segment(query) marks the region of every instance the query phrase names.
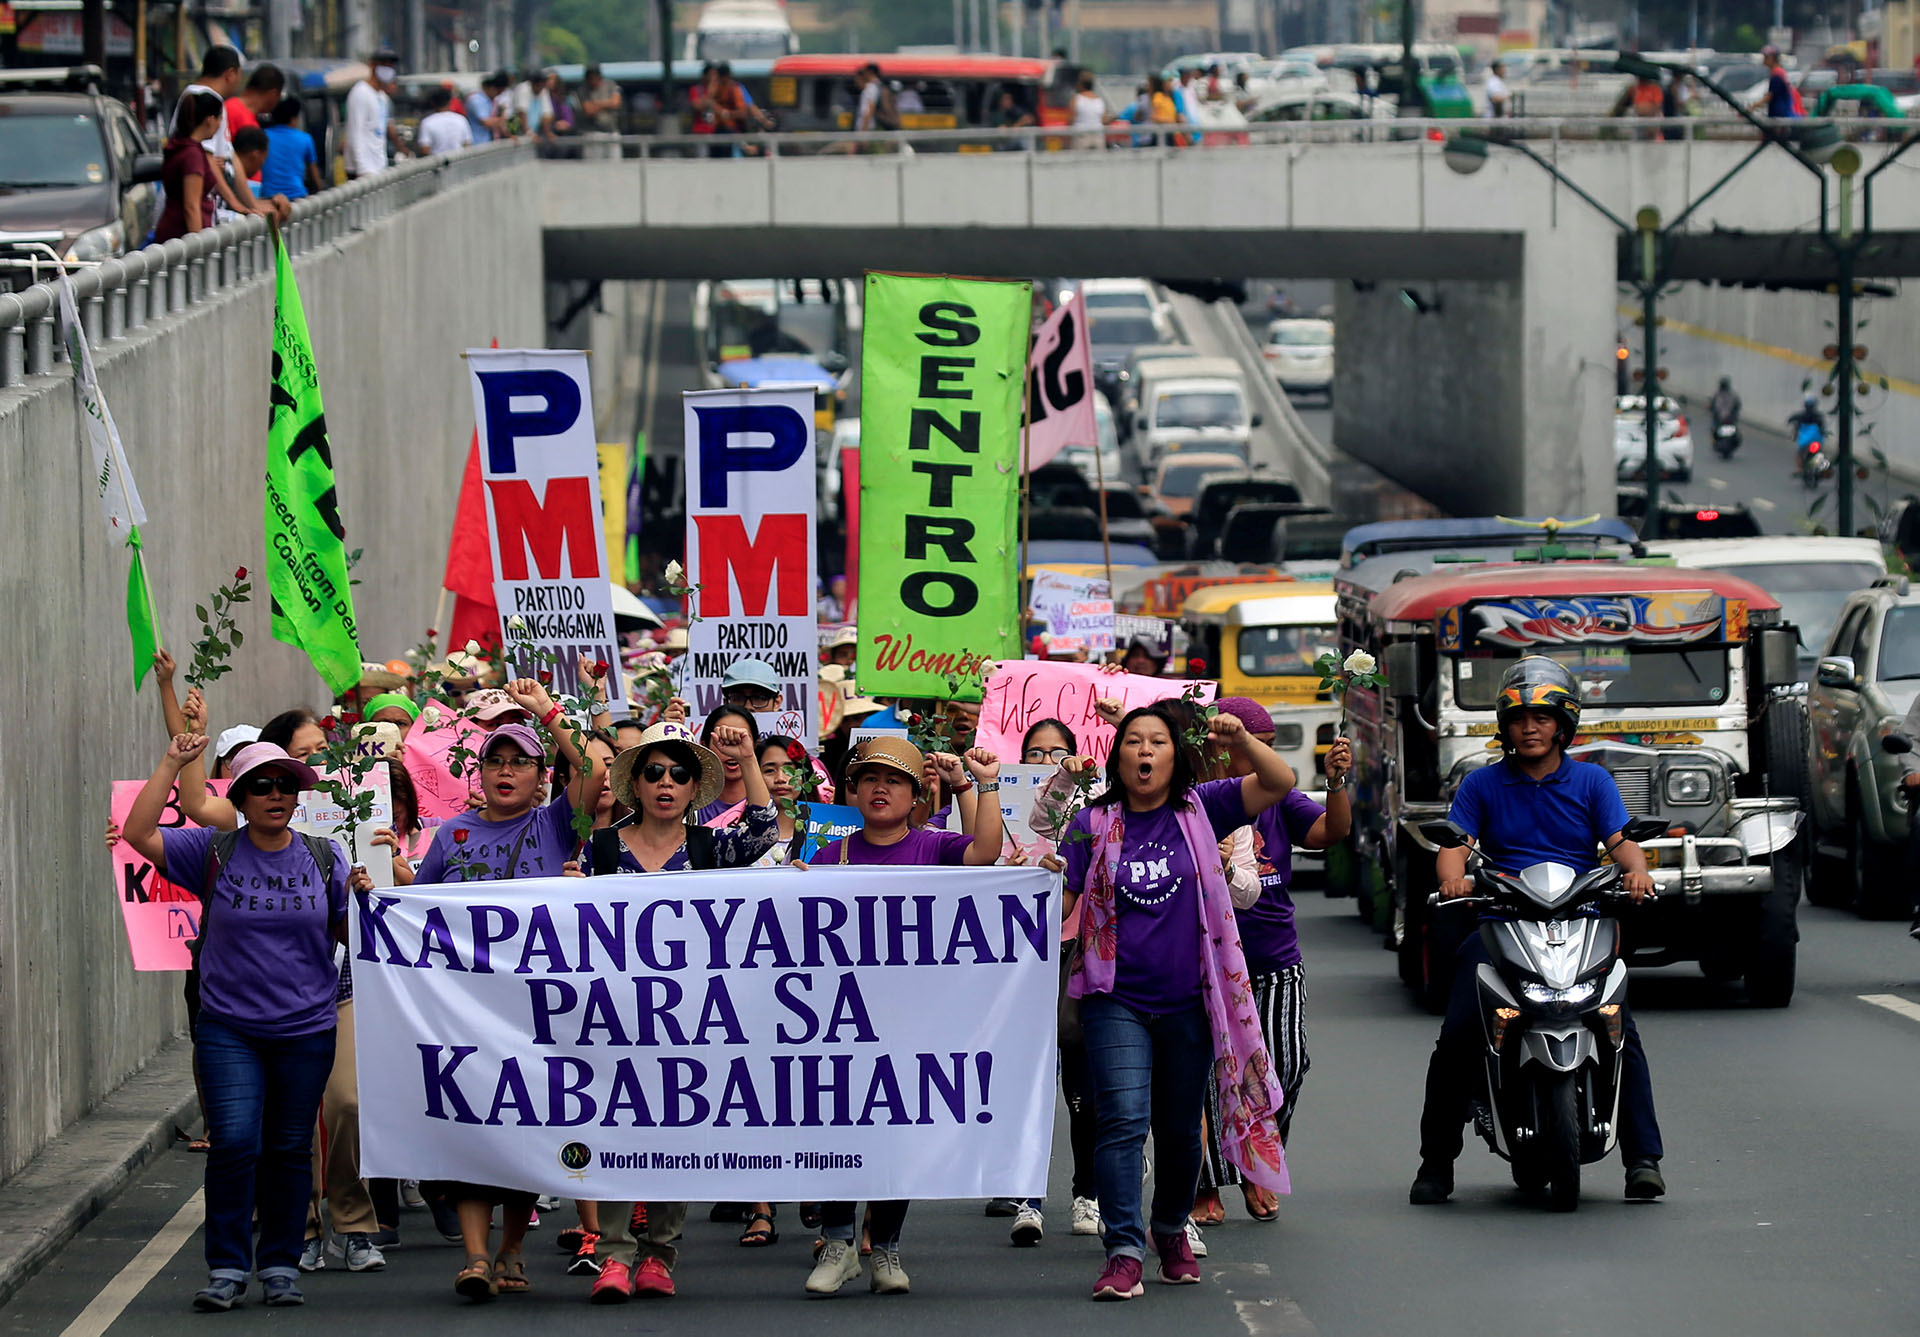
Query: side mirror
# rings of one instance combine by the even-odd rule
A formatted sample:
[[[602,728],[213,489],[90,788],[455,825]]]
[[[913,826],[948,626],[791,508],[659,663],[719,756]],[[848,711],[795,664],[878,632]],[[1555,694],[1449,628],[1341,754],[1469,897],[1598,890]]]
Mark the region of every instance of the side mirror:
[[[1440,848],[1448,849],[1465,847],[1468,842],[1467,833],[1453,821],[1444,819],[1424,823],[1418,828],[1422,836],[1430,843]]]
[[[1914,752],[1914,744],[1912,740],[1903,734],[1894,733],[1884,736],[1881,742],[1881,747],[1883,751],[1891,755],[1905,755]]]
[[[143,184],[160,180],[163,173],[163,155],[154,153],[142,153],[135,156],[132,167],[131,180],[133,184]]]
[[[1255,429],[1260,428],[1263,424],[1263,415],[1257,413],[1251,415],[1249,422],[1250,428]]]
[[[1767,688],[1791,686],[1799,681],[1797,630],[1791,627],[1770,627],[1758,631],[1754,637],[1755,651],[1760,681]]]
[[[1846,656],[1832,656],[1820,659],[1816,669],[1816,681],[1820,686],[1848,689],[1858,686],[1856,668],[1853,658]]]
[[[1668,830],[1668,824],[1662,820],[1651,818],[1637,818],[1629,821],[1623,832],[1626,839],[1639,843],[1664,837]]]
[[[1388,693],[1395,698],[1416,698],[1421,695],[1419,645],[1413,641],[1400,641],[1387,644],[1381,651],[1381,667],[1388,684]]]

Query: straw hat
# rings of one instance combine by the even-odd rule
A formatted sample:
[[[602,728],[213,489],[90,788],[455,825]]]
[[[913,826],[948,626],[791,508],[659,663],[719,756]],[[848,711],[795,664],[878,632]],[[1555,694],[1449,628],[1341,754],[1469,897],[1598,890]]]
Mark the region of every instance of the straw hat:
[[[849,756],[844,769],[850,788],[860,769],[872,766],[891,768],[906,774],[912,781],[916,795],[920,794],[923,782],[924,758],[920,750],[906,739],[896,736],[882,736],[865,739]]]
[[[641,806],[634,787],[635,776],[646,753],[656,748],[664,748],[690,762],[697,773],[695,792],[688,808],[689,816],[715,802],[726,784],[723,765],[719,755],[697,741],[697,735],[682,723],[663,721],[648,727],[637,744],[619,753],[610,764],[609,781],[616,801],[637,812]]]

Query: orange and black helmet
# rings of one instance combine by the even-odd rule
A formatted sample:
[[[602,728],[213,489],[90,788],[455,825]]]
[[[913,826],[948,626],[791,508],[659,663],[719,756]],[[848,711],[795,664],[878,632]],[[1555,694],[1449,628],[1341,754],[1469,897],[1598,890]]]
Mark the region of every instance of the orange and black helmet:
[[[1502,745],[1508,748],[1508,723],[1515,711],[1532,709],[1549,711],[1561,722],[1561,746],[1570,746],[1578,730],[1581,708],[1577,681],[1565,666],[1545,656],[1533,655],[1521,658],[1503,673],[1496,701],[1497,721]]]

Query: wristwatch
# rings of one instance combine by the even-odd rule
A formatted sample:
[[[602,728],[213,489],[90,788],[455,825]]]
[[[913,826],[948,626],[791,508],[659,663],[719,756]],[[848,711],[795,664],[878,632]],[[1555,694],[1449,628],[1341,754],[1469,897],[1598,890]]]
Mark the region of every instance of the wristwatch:
[[[1000,788],[1000,783],[997,779],[992,781],[979,782],[974,786],[979,793],[988,793],[997,792]]]
[[[1347,786],[1349,777],[1344,774],[1336,778],[1329,778],[1326,787],[1327,793],[1342,792]]]

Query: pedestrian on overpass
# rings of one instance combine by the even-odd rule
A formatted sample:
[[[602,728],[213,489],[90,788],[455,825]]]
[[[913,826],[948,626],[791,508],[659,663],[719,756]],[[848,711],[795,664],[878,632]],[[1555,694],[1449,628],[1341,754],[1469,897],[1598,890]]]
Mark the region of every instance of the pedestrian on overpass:
[[[211,1141],[205,1172],[207,1285],[194,1296],[195,1309],[229,1311],[246,1291],[249,1272],[259,1277],[268,1306],[302,1305],[298,1267],[311,1178],[310,1150],[316,1118],[335,1055],[337,982],[333,947],[344,940],[347,892],[373,886],[364,868],[349,873],[349,858],[336,841],[294,833],[290,825],[302,793],[318,782],[314,770],[271,743],[254,743],[237,754],[231,793],[247,825],[243,831],[157,827],[182,768],[206,752],[205,734],[177,734],[128,814],[123,837],[161,874],[204,900],[195,951],[201,979],[201,1007],[195,1033],[196,1063],[208,1106]]]

